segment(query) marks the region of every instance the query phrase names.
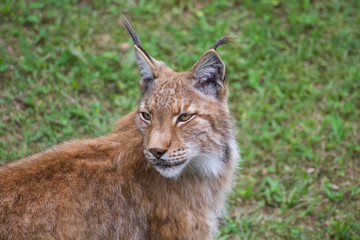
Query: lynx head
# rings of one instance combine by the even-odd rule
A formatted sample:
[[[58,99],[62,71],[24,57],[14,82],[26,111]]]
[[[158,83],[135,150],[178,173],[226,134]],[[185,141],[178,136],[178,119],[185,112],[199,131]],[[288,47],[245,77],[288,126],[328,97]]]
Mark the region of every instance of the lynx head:
[[[137,62],[141,72],[140,87],[142,94],[142,98],[138,107],[138,114],[136,118],[136,125],[143,135],[143,149],[146,158],[162,176],[175,179],[185,172],[207,177],[217,177],[225,166],[237,153],[236,143],[232,133],[232,129],[227,102],[228,87],[226,82],[225,65],[215,50],[219,45],[228,43],[232,37],[224,37],[217,41],[211,49],[205,52],[193,66],[189,72],[175,72],[162,62],[154,59],[141,47],[139,39],[127,20],[123,18],[124,25],[130,34],[134,42]]]

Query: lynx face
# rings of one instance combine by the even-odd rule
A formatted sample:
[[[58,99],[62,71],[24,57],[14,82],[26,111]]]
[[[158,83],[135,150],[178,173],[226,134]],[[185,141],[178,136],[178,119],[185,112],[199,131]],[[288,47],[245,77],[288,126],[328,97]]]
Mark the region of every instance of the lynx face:
[[[229,131],[229,118],[226,103],[206,96],[194,88],[193,84],[196,80],[191,78],[191,75],[187,73],[176,73],[170,72],[164,77],[158,78],[150,90],[144,96],[139,106],[137,120],[137,126],[144,135],[144,153],[147,159],[160,173],[166,177],[177,177],[186,167],[190,170],[199,172],[203,175],[216,175],[226,161],[225,157],[227,149],[227,131]]]
[[[143,150],[146,158],[161,175],[174,179],[185,171],[204,176],[217,176],[228,160],[233,152],[237,151],[235,141],[232,136],[229,113],[226,101],[227,97],[227,89],[225,73],[225,66],[219,55],[215,51],[217,46],[228,42],[229,38],[222,38],[198,60],[189,72],[178,73],[174,72],[162,62],[158,61],[151,57],[141,48],[139,40],[131,26],[125,20],[124,24],[132,37],[135,44],[135,53],[142,77],[140,81],[140,86],[142,93],[142,99],[139,105],[136,125],[144,137]]]

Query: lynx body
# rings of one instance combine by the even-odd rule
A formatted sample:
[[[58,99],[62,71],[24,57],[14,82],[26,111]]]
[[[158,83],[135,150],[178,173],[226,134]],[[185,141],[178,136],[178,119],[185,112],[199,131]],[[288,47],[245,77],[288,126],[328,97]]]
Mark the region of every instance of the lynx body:
[[[189,72],[175,73],[163,63],[152,58],[141,48],[139,40],[128,22],[124,18],[124,24],[134,41],[136,58],[141,72],[140,88],[142,92],[142,98],[137,109],[119,120],[113,132],[106,136],[88,140],[74,140],[51,148],[45,151],[0,167],[0,239],[213,239],[218,229],[218,220],[223,209],[225,194],[230,188],[236,163],[239,157],[226,101],[228,92],[225,74],[225,65],[215,50],[220,45],[230,41],[227,37],[221,39],[197,61]]]

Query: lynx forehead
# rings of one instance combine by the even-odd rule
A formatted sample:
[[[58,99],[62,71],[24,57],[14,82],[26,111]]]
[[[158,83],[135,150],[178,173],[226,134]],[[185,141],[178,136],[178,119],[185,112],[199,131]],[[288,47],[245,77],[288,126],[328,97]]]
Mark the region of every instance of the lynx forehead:
[[[178,97],[182,95],[183,93],[183,89],[179,88],[178,84],[176,81],[175,77],[170,77],[166,79],[168,80],[167,81],[163,81],[154,93],[154,100],[153,98],[154,103],[159,110],[161,109],[165,110],[170,108],[176,104]]]
[[[179,112],[183,109],[189,107],[196,97],[193,90],[191,90],[191,86],[188,86],[186,73],[174,73],[170,77],[162,78],[157,79],[152,88],[146,96],[145,95],[141,102],[142,103],[146,104],[149,108],[154,109],[161,111]]]

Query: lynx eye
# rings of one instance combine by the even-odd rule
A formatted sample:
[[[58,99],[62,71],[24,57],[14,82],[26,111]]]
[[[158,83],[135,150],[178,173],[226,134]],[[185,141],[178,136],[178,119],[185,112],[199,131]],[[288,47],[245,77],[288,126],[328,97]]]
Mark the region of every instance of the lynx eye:
[[[151,115],[145,112],[141,112],[141,115],[144,120],[149,121],[151,120]]]
[[[178,121],[183,122],[187,122],[185,121],[191,120],[189,119],[193,116],[192,115],[187,113],[184,113],[180,115],[178,119]]]

